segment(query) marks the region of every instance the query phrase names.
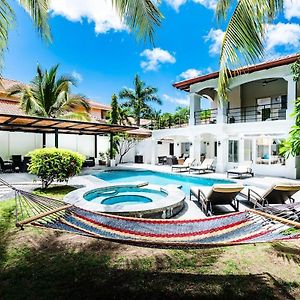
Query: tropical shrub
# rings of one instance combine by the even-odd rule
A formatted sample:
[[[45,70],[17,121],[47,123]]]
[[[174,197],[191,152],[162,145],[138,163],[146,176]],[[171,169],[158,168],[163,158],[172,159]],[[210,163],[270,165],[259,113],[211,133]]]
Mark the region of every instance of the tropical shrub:
[[[41,149],[37,149],[28,153],[31,158],[31,161],[29,165],[29,172],[37,176],[41,179],[43,188],[47,188],[54,180],[61,182],[68,181],[69,178],[80,173],[81,168],[85,158],[84,156],[78,153],[74,152],[70,150],[53,148],[43,148]]]

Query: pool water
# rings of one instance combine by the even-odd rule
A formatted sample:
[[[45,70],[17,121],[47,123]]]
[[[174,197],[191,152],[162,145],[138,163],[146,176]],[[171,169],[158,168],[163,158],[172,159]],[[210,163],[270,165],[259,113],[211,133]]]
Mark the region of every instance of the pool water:
[[[148,188],[131,186],[131,187],[125,186],[127,187],[119,187],[113,186],[115,187],[102,188],[94,189],[84,194],[84,199],[91,202],[107,205],[115,205],[120,204],[133,205],[137,204],[148,203],[158,200],[164,199],[167,195],[165,192]]]
[[[182,186],[182,189],[186,195],[189,195],[190,187],[193,186],[211,186],[215,184],[220,184],[233,183],[233,181],[222,179],[216,179],[204,178],[200,175],[196,176],[187,176],[180,174],[172,173],[174,174],[151,171],[122,170],[116,170],[112,171],[107,171],[101,172],[94,174],[97,178],[113,183],[124,182],[128,183],[141,181],[146,182],[157,185],[162,186],[170,184],[175,185]]]

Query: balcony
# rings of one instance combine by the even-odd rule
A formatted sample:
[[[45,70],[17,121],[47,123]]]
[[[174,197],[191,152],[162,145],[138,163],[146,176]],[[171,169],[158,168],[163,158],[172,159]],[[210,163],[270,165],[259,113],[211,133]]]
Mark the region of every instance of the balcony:
[[[282,120],[286,120],[286,111],[287,109],[286,102],[281,102],[277,103],[267,104],[261,105],[251,106],[235,108],[231,108],[227,110],[227,123],[241,123],[256,122],[267,121]]]
[[[211,124],[215,124],[217,121],[217,116],[218,110],[216,109],[209,109],[205,110],[195,111],[194,116],[195,121],[195,125]]]

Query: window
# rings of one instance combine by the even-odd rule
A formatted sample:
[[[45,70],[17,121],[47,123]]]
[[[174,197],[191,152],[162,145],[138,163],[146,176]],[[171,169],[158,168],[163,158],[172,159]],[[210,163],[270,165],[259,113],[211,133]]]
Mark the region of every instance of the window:
[[[252,149],[252,140],[250,139],[245,139],[244,142],[244,161],[251,161],[253,160]]]
[[[271,137],[265,136],[261,136],[263,137],[258,138],[256,143],[257,151],[257,157],[256,162],[257,164],[280,165],[284,165],[285,163],[285,159],[279,154],[279,150],[282,139],[275,139]]]
[[[238,162],[238,141],[236,140],[229,140],[228,147],[228,162]]]

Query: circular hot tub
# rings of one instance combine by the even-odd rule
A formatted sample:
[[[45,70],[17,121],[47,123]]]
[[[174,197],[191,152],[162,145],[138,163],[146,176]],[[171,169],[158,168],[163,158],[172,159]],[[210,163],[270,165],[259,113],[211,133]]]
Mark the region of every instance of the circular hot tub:
[[[160,187],[156,185],[136,184],[119,184],[96,188],[86,188],[73,191],[66,196],[64,200],[69,203],[74,203],[75,205],[89,210],[127,216],[150,218],[169,218],[177,214],[184,207],[185,194],[179,189],[173,186]]]

